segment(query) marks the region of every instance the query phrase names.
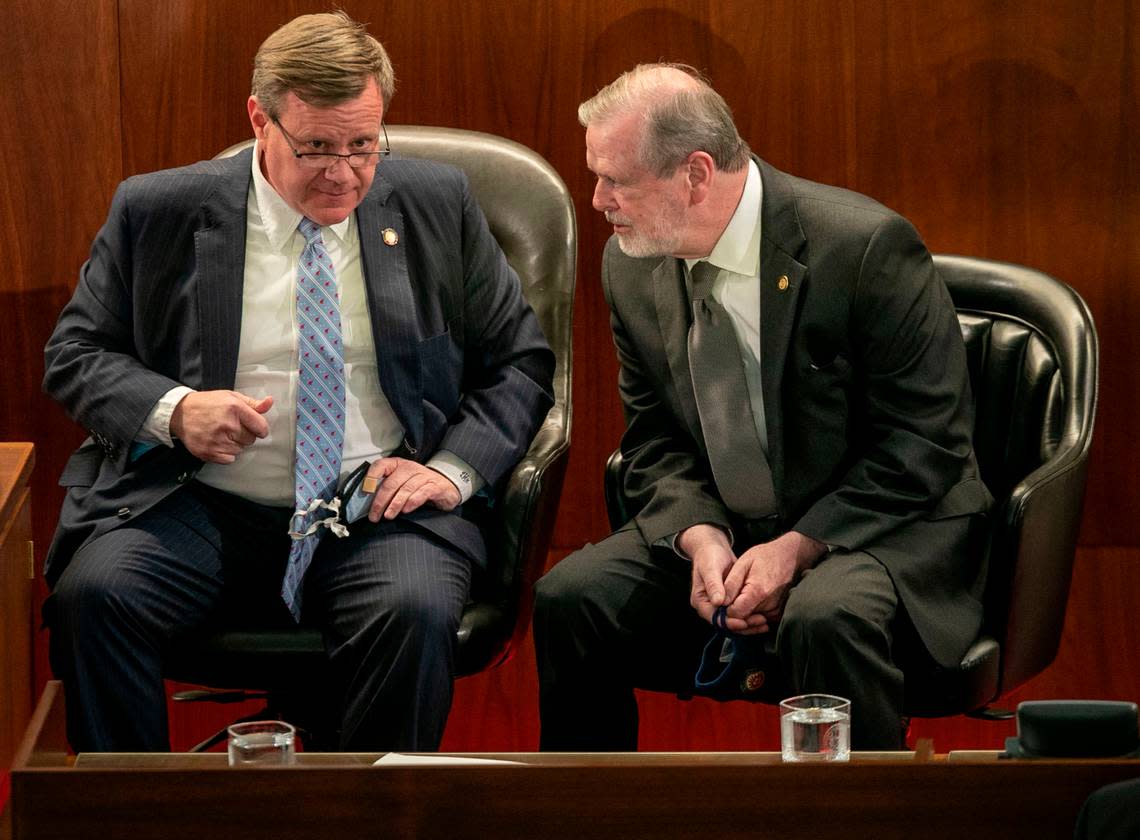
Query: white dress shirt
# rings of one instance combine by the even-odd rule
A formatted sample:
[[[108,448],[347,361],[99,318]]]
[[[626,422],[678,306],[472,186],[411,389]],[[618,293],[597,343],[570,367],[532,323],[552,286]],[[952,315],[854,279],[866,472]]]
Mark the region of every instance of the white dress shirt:
[[[275,401],[265,416],[269,426],[268,436],[245,448],[231,465],[205,464],[196,477],[203,483],[265,505],[293,507],[295,502],[294,469],[296,428],[295,423],[299,376],[295,309],[297,265],[306,241],[297,228],[303,216],[282,199],[262,174],[256,145],[252,159],[252,182],[247,199],[245,259],[240,340],[234,390],[257,399],[271,395]],[[345,424],[341,479],[364,461],[387,457],[400,446],[405,433],[381,388],[363,274],[359,235],[354,213],[342,222],[320,228],[325,248],[333,263],[339,293],[345,375]],[[455,483],[463,502],[483,486],[483,478],[455,454],[441,449],[427,463]],[[172,446],[169,422],[175,406],[191,389],[180,385],[166,394],[153,409],[139,438]]]

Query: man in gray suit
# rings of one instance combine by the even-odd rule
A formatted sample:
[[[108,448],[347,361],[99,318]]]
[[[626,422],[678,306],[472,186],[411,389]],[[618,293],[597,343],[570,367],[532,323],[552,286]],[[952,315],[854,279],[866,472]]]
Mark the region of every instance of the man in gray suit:
[[[523,454],[552,400],[553,355],[460,171],[424,161],[389,159],[381,122],[395,90],[391,65],[382,46],[342,13],[302,16],[270,35],[257,54],[248,111],[257,146],[232,158],[131,178],[122,184],[46,350],[45,387],[92,435],[71,458],[60,481],[68,490],[45,572],[53,591],[45,607],[53,666],[66,684],[70,739],[77,750],[159,750],[168,748],[162,666],[170,643],[217,620],[286,625],[296,620],[322,629],[338,684],[328,687],[341,712],[340,747],[353,750],[429,750],[438,747],[451,699],[456,632],[474,567],[486,560],[481,536],[462,504],[480,490],[491,493]],[[338,482],[365,462],[376,494],[366,515],[346,527],[331,498]],[[314,495],[304,494],[305,440],[321,441],[330,481]],[[311,432],[308,398],[328,393],[327,438]],[[323,293],[312,283],[313,262],[325,269]],[[303,303],[310,292],[321,321]]]
[[[980,629],[983,564],[973,544],[977,521],[991,503],[971,450],[972,404],[961,334],[949,297],[918,234],[903,218],[862,195],[793,178],[750,154],[723,99],[690,67],[650,64],[626,73],[580,107],[589,166],[597,180],[593,204],[615,228],[604,255],[602,279],[620,364],[619,384],[627,425],[620,444],[625,466],[623,491],[636,515],[625,527],[562,561],[537,585],[535,619],[544,749],[637,749],[636,687],[690,693],[713,622],[738,644],[710,648],[714,666],[722,650],[775,658],[782,693],[827,692],[853,700],[852,745],[858,750],[902,747],[903,663],[956,664]],[[728,694],[745,698],[762,686],[746,672]]]

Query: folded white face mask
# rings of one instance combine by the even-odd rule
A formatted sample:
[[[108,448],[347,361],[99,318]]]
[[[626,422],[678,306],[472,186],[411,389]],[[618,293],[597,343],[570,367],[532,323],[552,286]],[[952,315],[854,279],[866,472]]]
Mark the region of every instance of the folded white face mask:
[[[367,516],[382,479],[368,478],[367,473],[371,463],[365,461],[350,473],[341,484],[332,499],[327,502],[320,498],[314,499],[308,508],[295,511],[290,523],[289,536],[296,540],[302,539],[314,533],[322,526],[327,527],[336,537],[345,537],[350,534],[346,526]],[[318,511],[327,511],[329,515],[319,519],[314,516]]]

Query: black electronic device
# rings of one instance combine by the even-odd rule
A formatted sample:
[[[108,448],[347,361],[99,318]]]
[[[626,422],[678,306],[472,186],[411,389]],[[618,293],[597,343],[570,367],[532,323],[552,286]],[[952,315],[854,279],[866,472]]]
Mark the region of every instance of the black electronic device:
[[[1140,757],[1140,728],[1137,703],[1123,701],[1082,700],[1042,700],[1021,702],[1017,709],[1017,735],[1005,741],[1005,756],[1012,758],[1077,758]]]

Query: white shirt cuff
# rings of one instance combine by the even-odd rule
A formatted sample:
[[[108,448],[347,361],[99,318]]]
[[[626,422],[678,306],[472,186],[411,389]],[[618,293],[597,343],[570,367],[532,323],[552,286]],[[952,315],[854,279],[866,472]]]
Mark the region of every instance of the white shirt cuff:
[[[170,428],[170,422],[173,411],[184,397],[188,394],[193,393],[193,389],[185,386],[177,386],[167,392],[157,401],[140,429],[136,440],[140,442],[158,443],[170,447],[174,446]]]
[[[440,450],[427,462],[427,466],[435,470],[451,480],[460,493],[460,504],[464,503],[484,486],[485,482],[479,474],[462,459],[448,450]]]

